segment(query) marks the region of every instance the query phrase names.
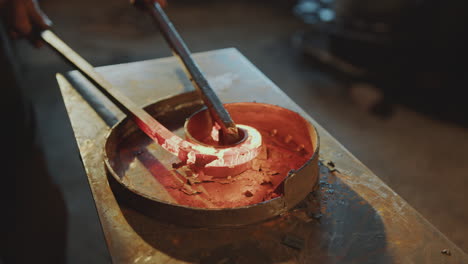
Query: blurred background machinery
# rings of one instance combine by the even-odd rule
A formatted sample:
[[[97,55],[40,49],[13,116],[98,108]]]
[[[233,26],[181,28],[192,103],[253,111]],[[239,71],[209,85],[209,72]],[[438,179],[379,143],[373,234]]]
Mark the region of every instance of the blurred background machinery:
[[[295,43],[307,54],[344,81],[351,84],[364,82],[378,88],[384,95],[381,102],[377,103],[373,110],[382,115],[388,115],[392,109],[388,103],[401,103],[423,112],[444,120],[454,121],[464,126],[468,125],[466,116],[468,111],[463,95],[468,83],[464,65],[467,58],[467,34],[468,18],[465,14],[468,9],[466,1],[451,0],[447,1],[427,0],[413,0],[409,1],[395,0],[372,1],[340,0],[299,0],[294,9],[294,14],[310,27],[305,33],[296,36]]]

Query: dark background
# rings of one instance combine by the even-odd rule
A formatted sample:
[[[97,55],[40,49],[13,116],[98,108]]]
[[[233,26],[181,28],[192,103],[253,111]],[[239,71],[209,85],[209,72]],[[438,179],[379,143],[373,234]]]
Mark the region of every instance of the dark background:
[[[440,230],[464,250],[468,250],[468,209],[465,202],[468,183],[468,132],[466,128],[467,114],[463,92],[466,88],[466,67],[462,63],[465,55],[464,46],[465,5],[457,1],[445,1],[439,6],[417,6],[393,8],[382,3],[380,12],[376,16],[373,9],[363,11],[350,1],[341,1],[347,12],[344,19],[329,25],[333,30],[367,31],[359,22],[382,21],[394,25],[394,31],[402,34],[376,34],[383,39],[383,44],[375,44],[342,36],[340,32],[330,35],[322,23],[308,22],[293,13],[297,1],[192,1],[173,0],[166,10],[193,52],[233,47],[238,49],[366,165]],[[39,132],[39,141],[44,151],[49,174],[63,193],[68,213],[67,257],[68,263],[101,263],[110,261],[84,171],[82,167],[74,138],[55,78],[55,73],[71,69],[47,48],[36,50],[23,41],[15,44],[15,53],[20,62],[21,80],[26,94],[35,106]],[[88,0],[44,0],[40,4],[55,24],[54,29],[65,41],[95,66],[114,64],[171,56],[170,50],[150,20],[123,0],[92,1]],[[310,44],[325,54],[329,53],[366,72],[359,75],[336,69],[336,64],[320,60],[306,51]]]

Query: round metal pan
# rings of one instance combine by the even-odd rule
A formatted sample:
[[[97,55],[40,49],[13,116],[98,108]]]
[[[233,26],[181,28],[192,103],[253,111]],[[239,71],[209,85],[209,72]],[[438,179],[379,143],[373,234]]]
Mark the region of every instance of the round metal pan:
[[[314,127],[297,113],[277,106],[258,103],[236,103],[225,105],[235,122],[253,127],[260,131],[265,149],[252,164],[250,169],[242,174],[220,179],[206,175],[197,176],[172,168],[178,162],[177,158],[168,153],[145,135],[130,119],[126,118],[112,127],[107,137],[104,151],[109,183],[119,203],[162,221],[187,226],[205,227],[245,225],[261,221],[284,213],[299,203],[316,187],[318,179],[318,158],[319,144],[318,135]],[[194,91],[161,100],[143,108],[165,126],[179,136],[184,137],[184,125],[187,119],[203,108],[203,103]],[[256,180],[266,176],[268,180]]]

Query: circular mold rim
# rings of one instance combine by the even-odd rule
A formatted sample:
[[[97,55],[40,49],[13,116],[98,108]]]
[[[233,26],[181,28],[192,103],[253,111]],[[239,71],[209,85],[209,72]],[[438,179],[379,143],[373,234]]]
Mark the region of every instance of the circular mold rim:
[[[293,113],[301,117],[303,122],[308,125],[313,152],[309,159],[298,170],[291,170],[283,181],[284,187],[283,195],[259,203],[243,206],[227,208],[209,208],[193,207],[162,200],[144,193],[124,183],[110,162],[108,150],[112,138],[117,136],[118,130],[130,120],[128,116],[122,119],[110,128],[105,138],[104,151],[104,161],[110,186],[117,200],[122,203],[146,215],[162,221],[186,226],[201,227],[239,226],[259,222],[279,215],[291,209],[306,197],[317,186],[319,173],[318,168],[318,159],[320,146],[318,133],[315,127],[307,120],[296,112],[276,105],[261,103],[250,103],[254,104],[261,104]],[[186,103],[194,99],[200,103],[200,109],[203,105],[195,94],[190,92],[162,99],[143,107],[146,111],[157,106],[182,99]],[[180,111],[180,109],[170,109],[167,111]],[[247,104],[242,102],[233,104]],[[187,118],[200,110],[190,114]],[[297,194],[295,188],[299,189]]]

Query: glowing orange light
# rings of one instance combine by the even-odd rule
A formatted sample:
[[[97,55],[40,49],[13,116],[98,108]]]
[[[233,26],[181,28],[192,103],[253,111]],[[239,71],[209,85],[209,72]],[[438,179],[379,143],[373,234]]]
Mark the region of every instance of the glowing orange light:
[[[181,160],[180,166],[187,166],[196,171],[202,171],[216,177],[226,177],[230,175],[235,175],[240,173],[249,168],[249,163],[260,153],[262,142],[261,134],[255,129],[249,126],[243,125],[238,125],[238,128],[243,130],[246,136],[245,140],[236,145],[228,147],[222,148],[211,146],[206,146],[185,140],[174,134],[153,118],[150,122],[145,123],[135,117],[134,120],[139,127],[151,138],[166,150],[176,156]]]

